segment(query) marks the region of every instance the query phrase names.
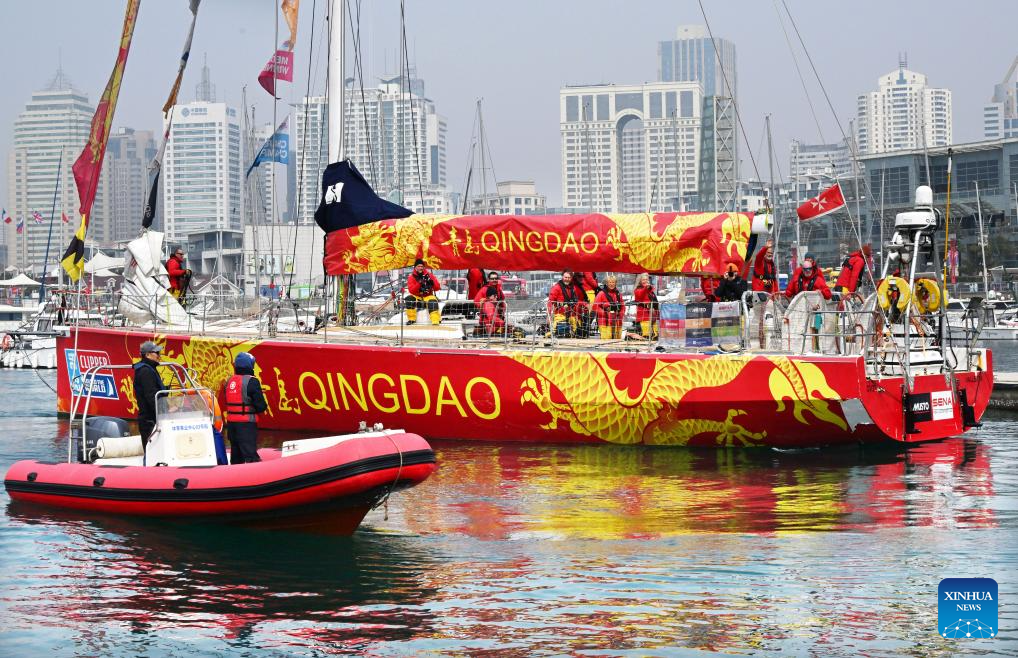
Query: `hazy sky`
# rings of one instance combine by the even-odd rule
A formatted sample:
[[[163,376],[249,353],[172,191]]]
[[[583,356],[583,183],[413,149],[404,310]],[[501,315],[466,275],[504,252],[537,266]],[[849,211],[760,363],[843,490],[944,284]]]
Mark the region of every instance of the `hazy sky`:
[[[703,22],[697,2],[578,0],[406,0],[407,28],[412,63],[448,124],[448,179],[452,189],[462,189],[476,100],[483,97],[486,128],[498,179],[534,179],[550,205],[561,205],[558,93],[561,85],[652,82],[657,76],[656,42],[674,37],[676,25]],[[975,0],[967,3],[909,0],[858,0],[852,3],[787,0],[846,131],[859,93],[875,88],[877,77],[896,69],[899,52],[907,52],[910,69],[927,74],[932,85],[952,90],[955,142],[981,139],[981,111],[1018,51],[1014,37],[1018,8],[1016,0]],[[94,104],[113,66],[125,3],[121,0],[5,0],[2,34],[5,56],[0,107],[0,145],[5,181],[14,120],[32,93],[49,83],[61,52],[64,71]],[[764,115],[771,113],[775,146],[786,172],[789,140],[820,141],[772,0],[703,0],[714,35],[734,41],[737,46],[740,112],[763,176],[767,174],[761,149]],[[181,100],[191,101],[206,53],[219,99],[239,105],[244,84],[261,123],[272,118],[271,100],[255,80],[273,49],[273,10],[279,0],[203,0]],[[114,125],[156,130],[160,124],[160,109],[174,76],[189,16],[187,0],[143,0]],[[398,0],[364,0],[361,27],[367,84],[396,68],[400,6]],[[283,86],[287,100],[297,100],[306,88],[314,0],[302,0],[295,83]],[[327,0],[317,0],[312,93],[324,89],[323,10]],[[828,142],[841,136],[801,53],[799,59]],[[745,144],[741,144],[742,176],[753,175]],[[0,204],[9,208],[7,184],[0,189]]]

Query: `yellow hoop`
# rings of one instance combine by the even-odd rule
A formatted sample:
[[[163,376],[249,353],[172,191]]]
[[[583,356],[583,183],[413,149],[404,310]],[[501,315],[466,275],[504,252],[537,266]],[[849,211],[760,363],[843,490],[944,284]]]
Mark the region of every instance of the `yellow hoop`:
[[[881,308],[885,310],[889,310],[891,306],[891,300],[889,296],[889,287],[892,282],[896,287],[899,292],[899,298],[896,305],[901,312],[905,310],[911,298],[911,291],[907,281],[900,277],[892,277],[894,276],[883,279],[877,289],[877,300]]]

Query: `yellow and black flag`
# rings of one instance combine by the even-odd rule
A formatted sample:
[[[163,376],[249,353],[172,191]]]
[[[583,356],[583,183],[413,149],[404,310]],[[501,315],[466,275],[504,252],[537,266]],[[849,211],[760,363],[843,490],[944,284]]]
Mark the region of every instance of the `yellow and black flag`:
[[[72,280],[77,281],[82,275],[84,264],[84,249],[91,208],[95,197],[119,92],[135,26],[140,0],[128,0],[118,55],[115,66],[97,107],[91,126],[88,142],[72,168],[79,196],[80,223],[61,260],[61,264]]]

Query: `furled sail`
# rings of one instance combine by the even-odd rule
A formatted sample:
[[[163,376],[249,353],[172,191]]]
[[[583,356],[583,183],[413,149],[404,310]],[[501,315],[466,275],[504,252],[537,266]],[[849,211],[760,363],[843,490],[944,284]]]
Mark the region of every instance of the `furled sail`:
[[[330,276],[411,267],[416,258],[422,258],[434,269],[466,269],[472,267],[502,270],[558,270],[680,273],[685,274],[722,273],[729,262],[743,268],[753,222],[753,213],[669,212],[665,213],[502,216],[484,215],[417,215],[374,222],[330,232],[326,238],[325,269]]]
[[[620,214],[540,215],[513,216],[493,215],[414,215],[407,209],[379,198],[350,161],[330,164],[323,175],[321,204],[315,214],[316,223],[326,232],[325,268],[328,275],[344,275],[409,267],[420,257],[433,269],[465,269],[473,267],[501,270],[559,270],[678,273],[687,274],[722,273],[730,262],[743,269],[752,233],[769,229],[769,221],[755,221],[753,213],[679,212]]]

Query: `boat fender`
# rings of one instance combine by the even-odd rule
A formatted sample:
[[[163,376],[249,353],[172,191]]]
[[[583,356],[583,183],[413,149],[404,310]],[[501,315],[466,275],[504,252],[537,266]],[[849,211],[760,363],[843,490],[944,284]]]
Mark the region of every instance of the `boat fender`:
[[[179,478],[174,481],[173,485],[175,489],[186,489],[189,483],[189,480],[185,478]]]
[[[98,439],[96,446],[96,453],[99,458],[115,458],[141,456],[143,452],[140,436],[136,435],[135,436],[113,437],[105,437]]]
[[[877,291],[877,299],[881,308],[885,310],[889,310],[891,305],[891,300],[889,292],[890,286],[893,283],[899,292],[899,296],[896,306],[900,311],[904,311],[908,304],[911,297],[909,285],[907,281],[900,277],[887,277],[879,285]]]
[[[0,349],[5,351],[11,349],[13,342],[11,336],[5,333],[0,341]]]
[[[97,487],[101,487],[104,485],[105,481],[105,477],[96,477],[93,481],[93,486]]]
[[[916,281],[913,297],[914,303],[920,313],[926,313],[935,311],[939,309],[941,299],[940,288],[934,280],[925,278]],[[923,297],[922,291],[925,291],[925,301]]]

